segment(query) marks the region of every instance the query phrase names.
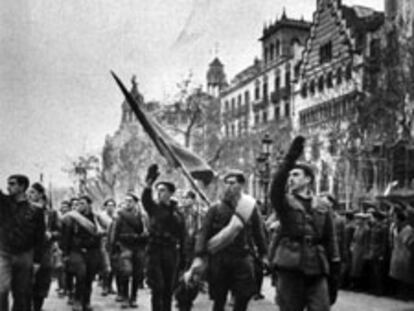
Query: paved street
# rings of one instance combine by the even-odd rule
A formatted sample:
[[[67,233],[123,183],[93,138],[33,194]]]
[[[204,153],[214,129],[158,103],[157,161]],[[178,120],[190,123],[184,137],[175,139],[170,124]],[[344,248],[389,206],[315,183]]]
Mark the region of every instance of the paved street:
[[[333,310],[334,311],[391,311],[414,311],[414,302],[409,303],[387,298],[380,298],[363,294],[359,294],[350,292],[341,292],[339,299]],[[271,310],[276,311],[277,309],[273,303],[273,295],[274,291],[267,279],[264,288],[264,293],[267,299],[252,302],[250,306],[250,310],[270,311]],[[115,310],[120,310],[119,305],[114,302],[114,296],[104,297],[100,297],[100,289],[96,287],[93,299],[94,311],[106,310],[110,311]],[[66,303],[66,299],[59,299],[53,289],[47,302],[44,309],[46,311],[71,311],[70,307]],[[151,310],[150,303],[149,289],[146,289],[140,292],[139,302],[139,308],[136,310],[144,311]],[[211,310],[211,304],[206,295],[198,296],[195,305],[194,310]]]

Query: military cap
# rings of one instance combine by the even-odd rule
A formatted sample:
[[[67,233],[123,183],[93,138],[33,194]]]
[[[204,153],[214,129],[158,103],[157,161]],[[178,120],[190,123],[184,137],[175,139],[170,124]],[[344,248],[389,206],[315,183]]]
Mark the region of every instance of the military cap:
[[[163,185],[172,193],[174,193],[176,189],[176,186],[172,183],[168,181],[161,181],[156,184],[156,188],[158,188],[158,186]]]
[[[140,201],[140,199],[134,192],[130,191],[129,190],[126,194],[126,195],[131,197],[136,203],[139,201]]]
[[[223,180],[226,182],[226,180],[232,177],[236,177],[237,181],[240,183],[244,184],[246,181],[246,179],[244,175],[243,171],[236,169],[230,169],[225,175]]]

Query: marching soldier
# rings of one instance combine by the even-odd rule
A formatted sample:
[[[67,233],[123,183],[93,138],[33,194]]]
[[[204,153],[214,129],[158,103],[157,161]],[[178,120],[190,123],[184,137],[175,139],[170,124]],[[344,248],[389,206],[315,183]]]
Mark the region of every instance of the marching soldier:
[[[75,288],[73,310],[76,311],[87,311],[92,310],[90,303],[92,288],[92,283],[96,274],[100,271],[102,259],[101,246],[101,238],[102,232],[100,232],[95,215],[92,213],[91,200],[88,196],[83,196],[79,198],[79,204],[76,210],[67,213],[64,220],[62,245],[64,246],[62,250],[67,262],[69,272],[74,274],[76,282]]]
[[[149,218],[149,238],[147,252],[147,282],[152,291],[151,302],[153,311],[171,311],[173,291],[179,268],[184,268],[185,262],[184,254],[185,232],[185,225],[183,217],[179,212],[177,206],[177,202],[170,199],[175,191],[175,185],[169,182],[158,182],[156,185],[158,199],[156,203],[152,196],[152,186],[159,175],[158,166],[155,164],[148,169],[146,180],[147,185],[142,194],[142,200],[143,206],[147,213]]]
[[[336,298],[335,290],[330,290],[333,294],[330,301],[328,285],[328,279],[335,280],[339,277],[340,261],[334,222],[330,203],[326,199],[316,196],[312,191],[314,179],[314,173],[310,165],[295,162],[302,155],[305,141],[303,137],[297,137],[293,142],[280,169],[273,178],[271,188],[271,203],[278,215],[280,222],[280,234],[275,256],[275,263],[278,270],[278,285],[279,305],[281,311],[296,310],[316,310],[321,311],[328,310]]]
[[[53,258],[54,244],[60,236],[60,223],[57,211],[47,208],[47,200],[44,187],[39,183],[34,183],[29,190],[29,198],[33,205],[41,210],[44,218],[46,229],[42,251],[42,256],[39,269],[34,276],[34,282],[31,300],[31,303],[33,307],[33,311],[41,311],[44,301],[48,294],[52,280],[53,266]]]
[[[120,289],[123,300],[122,304],[122,308],[126,308],[130,307],[137,308],[137,303],[136,302],[140,279],[140,271],[144,261],[143,254],[145,246],[144,225],[142,221],[142,218],[137,207],[138,201],[138,197],[131,193],[126,195],[125,201],[126,205],[118,214],[114,229],[114,243],[120,250],[120,254],[121,264],[119,268],[120,270]]]
[[[234,170],[227,174],[224,179],[225,185],[225,189],[223,197],[221,201],[210,208],[206,216],[199,236],[197,240],[195,252],[196,260],[200,259],[205,261],[208,256],[208,278],[210,293],[210,297],[214,300],[213,311],[224,311],[227,296],[229,291],[234,295],[234,311],[245,311],[251,298],[257,291],[254,272],[254,261],[251,251],[251,239],[254,239],[254,244],[257,248],[258,255],[263,265],[268,265],[264,231],[262,220],[258,211],[257,206],[253,207],[252,214],[246,222],[236,211],[236,207],[242,195],[242,190],[245,183],[245,179],[243,172]],[[209,242],[215,236],[224,230],[235,214],[239,219],[243,219],[244,226],[229,243],[216,252],[209,252]]]
[[[9,310],[8,299],[10,290],[13,298],[13,311],[25,311],[29,309],[29,296],[31,292],[32,280],[32,272],[36,273],[39,268],[42,253],[43,241],[45,233],[45,225],[43,216],[41,211],[30,203],[27,198],[26,191],[29,186],[29,179],[23,175],[13,175],[8,178],[8,187],[9,197],[0,192],[0,310]]]

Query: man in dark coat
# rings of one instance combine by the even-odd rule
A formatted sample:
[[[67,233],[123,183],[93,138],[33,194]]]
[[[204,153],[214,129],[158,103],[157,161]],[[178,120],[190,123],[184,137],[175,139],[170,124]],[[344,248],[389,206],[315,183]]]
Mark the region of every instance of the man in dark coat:
[[[178,211],[177,202],[171,199],[172,196],[175,191],[175,185],[169,182],[158,182],[156,186],[158,198],[157,202],[153,200],[152,193],[152,186],[159,175],[158,168],[156,165],[152,165],[148,170],[146,181],[147,185],[142,194],[142,200],[143,206],[147,213],[149,218],[149,238],[147,252],[147,282],[152,291],[151,302],[153,311],[170,311],[172,304],[172,296],[177,277],[178,269],[183,269],[185,264],[184,251],[186,230],[183,215]]]
[[[48,205],[44,187],[39,183],[35,183],[30,187],[29,194],[29,199],[35,207],[41,210],[44,218],[46,229],[42,251],[42,257],[39,269],[34,277],[34,284],[31,299],[31,303],[33,307],[33,311],[41,311],[44,301],[48,294],[52,280],[53,266],[53,245],[60,236],[60,223],[57,211],[48,208]]]
[[[90,303],[92,288],[92,284],[96,274],[100,271],[102,261],[101,244],[100,238],[104,234],[100,230],[98,226],[96,217],[92,212],[91,204],[92,202],[90,198],[82,195],[79,199],[79,205],[77,209],[67,213],[63,222],[62,243],[63,249],[62,249],[64,257],[66,258],[69,272],[74,274],[76,282],[73,309],[75,311],[87,311],[92,310]]]
[[[266,254],[267,252],[265,241],[264,229],[260,215],[256,206],[254,206],[252,213],[245,225],[238,233],[232,242],[214,254],[209,253],[208,246],[209,240],[225,228],[229,223],[235,214],[238,218],[236,211],[237,204],[242,194],[242,190],[245,183],[245,177],[241,171],[235,170],[227,174],[224,179],[225,184],[225,188],[222,200],[218,203],[210,207],[205,218],[198,238],[196,244],[195,254],[196,258],[208,258],[208,277],[210,296],[214,300],[213,311],[223,311],[229,291],[234,295],[234,311],[245,311],[251,298],[257,291],[257,287],[255,281],[254,260],[252,255],[251,240],[256,247],[258,255],[263,264],[268,265]]]
[[[312,191],[314,176],[313,171],[309,165],[296,162],[303,152],[305,139],[297,136],[293,142],[279,170],[273,178],[271,186],[271,202],[280,220],[280,235],[275,256],[275,264],[278,270],[278,281],[279,306],[281,311],[293,310],[297,311],[305,309],[323,311],[329,310],[336,297],[330,298],[328,286],[328,277],[339,278],[340,261],[335,228],[331,207],[328,200],[315,196]]]
[[[138,201],[138,197],[131,193],[126,194],[125,202],[126,206],[118,212],[118,217],[115,222],[114,233],[114,242],[120,250],[120,289],[123,300],[122,304],[122,308],[126,308],[130,307],[137,308],[137,303],[136,302],[140,279],[140,270],[143,264],[143,254],[145,247],[145,241],[147,237],[144,234],[144,225],[142,221],[142,218],[137,207]]]
[[[29,299],[31,290],[33,270],[35,274],[39,268],[42,252],[43,241],[45,233],[45,224],[41,211],[33,206],[27,199],[26,192],[29,186],[29,179],[23,175],[13,175],[8,178],[8,187],[9,197],[0,192],[0,310],[9,311],[8,301],[8,297],[10,290],[13,298],[13,311],[25,311],[29,309]]]

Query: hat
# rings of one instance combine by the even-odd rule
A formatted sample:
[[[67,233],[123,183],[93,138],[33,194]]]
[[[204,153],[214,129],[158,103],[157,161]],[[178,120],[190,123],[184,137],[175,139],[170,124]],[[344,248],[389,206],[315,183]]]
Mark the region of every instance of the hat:
[[[132,197],[135,202],[138,203],[136,202],[140,201],[140,198],[134,193],[135,192],[129,191],[125,194],[128,196]]]
[[[231,169],[225,174],[224,178],[224,182],[226,182],[226,180],[232,177],[236,177],[237,181],[244,184],[246,181],[244,174],[244,172],[240,170],[236,169]]]
[[[176,187],[173,183],[166,181],[161,181],[156,184],[156,188],[158,188],[158,186],[163,185],[172,193],[174,193],[176,189]]]
[[[305,173],[307,175],[312,178],[310,179],[313,181],[315,178],[315,170],[313,166],[309,163],[305,162],[296,162],[293,168],[294,169],[302,169]]]

